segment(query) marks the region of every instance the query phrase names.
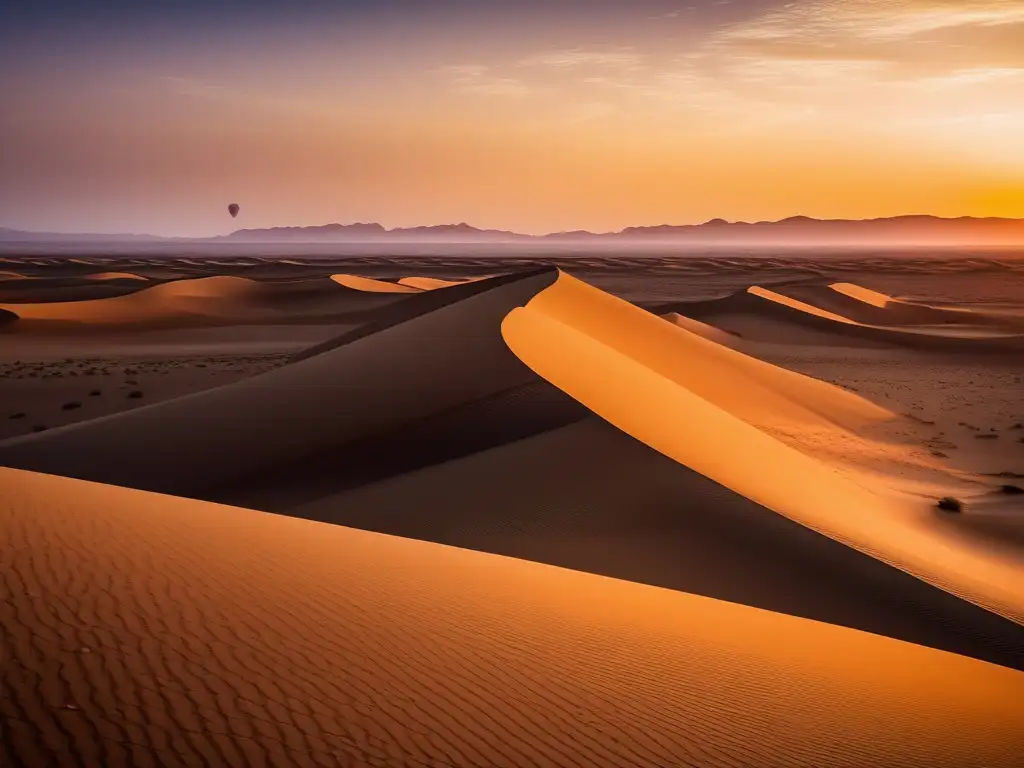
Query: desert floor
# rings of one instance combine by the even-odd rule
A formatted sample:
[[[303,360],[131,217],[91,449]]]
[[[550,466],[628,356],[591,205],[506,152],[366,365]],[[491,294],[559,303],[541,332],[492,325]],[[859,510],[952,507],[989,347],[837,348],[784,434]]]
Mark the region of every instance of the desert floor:
[[[1024,736],[1024,256],[1010,254],[804,255],[568,255],[444,257],[211,255],[5,256],[0,262],[0,523],[12,546],[5,552],[0,760],[4,765],[759,766],[1019,766]]]

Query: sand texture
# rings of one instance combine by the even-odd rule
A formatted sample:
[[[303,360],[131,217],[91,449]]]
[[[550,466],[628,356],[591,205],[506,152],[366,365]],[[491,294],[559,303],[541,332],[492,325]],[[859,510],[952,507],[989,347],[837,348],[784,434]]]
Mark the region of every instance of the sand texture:
[[[1024,746],[1024,675],[1000,667],[875,636],[708,599],[478,553],[202,503],[3,469],[5,494],[0,516],[12,543],[4,570],[4,673],[4,763],[26,765],[158,765],[739,766],[1015,766]]]

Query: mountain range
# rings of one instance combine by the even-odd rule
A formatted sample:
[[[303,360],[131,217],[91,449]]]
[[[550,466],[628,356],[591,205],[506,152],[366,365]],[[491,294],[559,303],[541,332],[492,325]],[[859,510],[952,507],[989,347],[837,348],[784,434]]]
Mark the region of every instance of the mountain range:
[[[237,230],[227,235],[210,238],[163,238],[151,235],[117,234],[80,234],[29,232],[0,227],[0,242],[157,242],[169,240],[208,243],[222,242],[291,243],[376,243],[399,242],[505,243],[552,242],[577,243],[628,243],[814,245],[950,245],[965,246],[1024,245],[1024,219],[959,217],[946,218],[924,215],[903,216],[860,220],[838,219],[825,220],[796,216],[777,221],[733,222],[718,218],[696,225],[662,225],[629,227],[615,232],[597,233],[583,230],[531,235],[502,230],[481,229],[465,223],[388,229],[378,223],[329,224],[318,226],[291,226]]]

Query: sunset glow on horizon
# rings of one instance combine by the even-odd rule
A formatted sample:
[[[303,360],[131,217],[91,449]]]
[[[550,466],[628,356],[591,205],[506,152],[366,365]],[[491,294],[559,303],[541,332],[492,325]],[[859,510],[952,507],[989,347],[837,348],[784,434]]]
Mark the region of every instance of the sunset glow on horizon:
[[[861,218],[917,213],[945,216],[1024,216],[1024,0],[674,0],[527,2],[258,2],[134,4],[101,0],[88,6],[44,0],[0,13],[0,226],[55,231],[213,235],[244,227],[378,221],[388,227],[457,222],[531,233],[578,229],[608,231],[634,225],[788,217]],[[242,203],[242,215],[232,221],[224,211],[229,201]]]

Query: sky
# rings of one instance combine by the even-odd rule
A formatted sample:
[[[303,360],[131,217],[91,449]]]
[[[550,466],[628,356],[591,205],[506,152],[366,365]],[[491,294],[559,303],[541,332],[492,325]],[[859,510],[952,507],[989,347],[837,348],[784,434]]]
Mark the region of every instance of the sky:
[[[457,222],[532,233],[725,219],[762,220],[804,215],[826,218],[865,218],[913,213],[1024,217],[1024,0],[456,0],[122,1],[36,0],[2,5],[0,19],[0,226],[31,230],[208,236],[248,227],[377,221],[388,227]],[[242,205],[238,220],[226,215],[230,201]]]

